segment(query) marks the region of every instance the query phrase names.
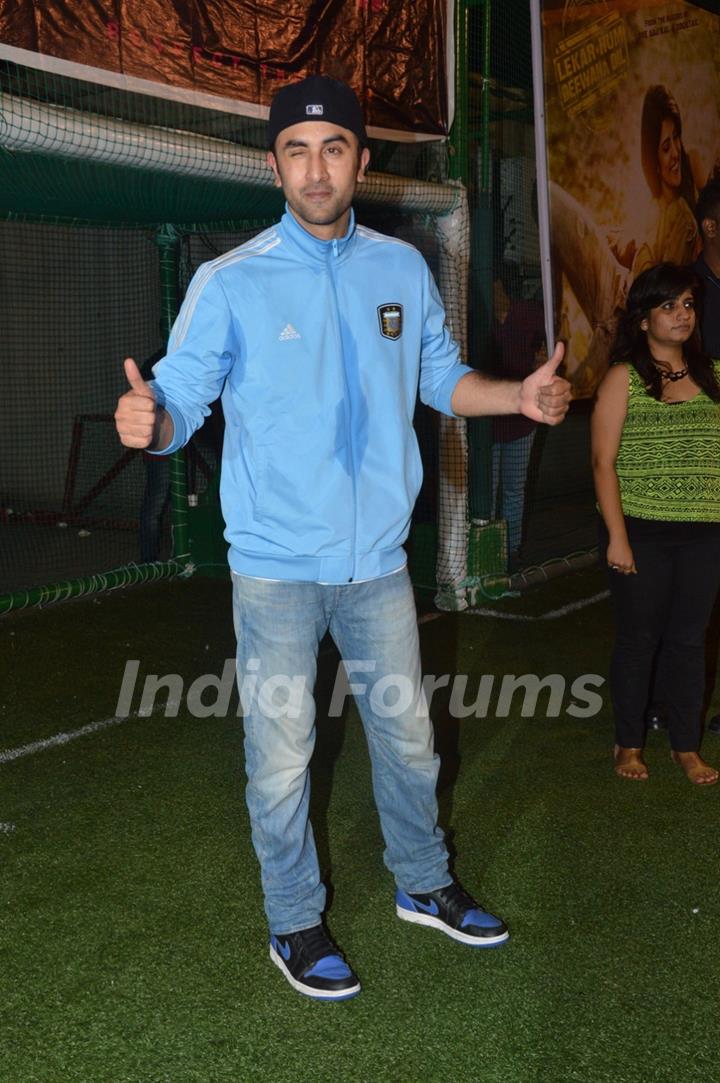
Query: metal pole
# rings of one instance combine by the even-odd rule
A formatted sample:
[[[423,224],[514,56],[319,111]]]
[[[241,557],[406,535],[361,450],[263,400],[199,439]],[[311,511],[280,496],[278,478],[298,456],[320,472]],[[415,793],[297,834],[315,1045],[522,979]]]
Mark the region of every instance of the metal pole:
[[[456,48],[455,71],[455,114],[450,136],[450,174],[453,179],[460,180],[467,186],[469,171],[468,136],[469,120],[468,49],[468,38],[469,4],[468,0],[457,0],[455,7],[455,42]]]
[[[492,0],[477,0],[472,6],[482,8],[482,52],[481,56],[480,145],[476,149],[476,186],[471,205],[471,358],[470,363],[478,368],[487,369],[493,313],[492,296],[494,226],[492,204],[492,170],[490,128]],[[491,465],[492,423],[489,418],[472,419],[469,425],[470,457],[469,512],[471,521],[482,523],[492,519],[492,476]]]
[[[173,224],[164,224],[157,230],[155,238],[160,254],[161,324],[163,334],[167,341],[178,310],[178,288],[180,236]],[[181,563],[189,561],[188,508],[188,496],[186,458],[184,450],[179,450],[170,457],[170,490],[172,534],[172,559]]]
[[[554,305],[550,237],[549,182],[545,125],[544,62],[541,13],[539,0],[531,0],[532,67],[537,188],[538,220],[545,323],[548,357],[552,354],[555,344],[554,321]]]

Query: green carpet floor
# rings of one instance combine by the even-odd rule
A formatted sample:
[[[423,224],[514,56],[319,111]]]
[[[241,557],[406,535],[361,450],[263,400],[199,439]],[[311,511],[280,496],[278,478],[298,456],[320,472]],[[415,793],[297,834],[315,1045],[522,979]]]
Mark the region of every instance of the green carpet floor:
[[[569,692],[558,717],[546,718],[543,697],[533,718],[520,717],[521,695],[506,716],[452,720],[439,692],[433,710],[443,765],[439,804],[460,879],[511,926],[512,940],[499,950],[477,951],[397,920],[372,799],[363,733],[354,711],[320,726],[313,778],[313,816],[323,870],[330,888],[329,926],[361,977],[363,994],[344,1004],[314,1004],[293,991],[269,961],[257,872],[243,800],[241,724],[232,712],[228,718],[163,717],[162,710],[0,764],[0,1074],[1,1083],[328,1083],[334,1080],[487,1083],[679,1083],[717,1079],[719,787],[695,790],[669,761],[666,734],[649,736],[650,782],[644,785],[616,780],[610,766],[611,727],[605,687],[605,707],[592,719],[568,716]],[[141,675],[179,673],[187,684],[204,672],[220,673],[233,648],[228,591],[223,583],[162,584],[0,620],[2,691],[0,749],[18,748],[113,716],[126,659],[139,659]],[[602,601],[553,620],[521,622],[467,614],[445,615],[421,625],[426,672],[468,674],[467,703],[482,674],[561,674],[569,685],[582,674],[606,674],[611,635],[608,603]],[[505,614],[539,614],[603,590],[601,575],[589,571],[497,605]],[[332,686],[336,659],[330,649],[323,655],[320,700]],[[708,736],[704,749],[710,762],[720,761],[720,738]]]

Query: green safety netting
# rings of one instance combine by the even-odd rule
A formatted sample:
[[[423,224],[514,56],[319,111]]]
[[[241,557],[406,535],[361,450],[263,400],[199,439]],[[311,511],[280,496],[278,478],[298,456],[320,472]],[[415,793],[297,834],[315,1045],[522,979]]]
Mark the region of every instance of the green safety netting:
[[[165,573],[225,568],[216,493],[217,438],[200,433],[183,464],[163,465],[164,477],[146,456],[121,449],[113,433],[112,410],[124,383],[120,360],[129,354],[148,366],[161,355],[163,341],[190,276],[199,264],[246,240],[280,213],[283,206],[260,147],[237,141],[238,136],[262,144],[261,125],[134,95],[125,95],[5,64],[0,122],[0,189],[3,195],[0,240],[4,294],[2,341],[9,391],[0,407],[0,592],[5,592],[2,609],[98,588],[119,567],[118,583],[133,577],[126,567],[147,562],[142,542],[146,509],[171,492],[172,514],[164,514],[155,558],[165,562]],[[464,337],[468,251],[467,205],[462,187],[413,176],[419,171],[434,179],[443,175],[444,155],[437,147],[392,147],[376,144],[374,157],[413,175],[373,172],[363,187],[359,219],[419,244],[430,260],[446,300],[449,321],[459,339]],[[465,426],[455,419],[437,419],[419,407],[418,422],[428,478],[417,509],[412,559],[417,580],[430,587],[439,582],[450,605],[461,604],[467,561]],[[28,412],[28,388],[35,406]]]

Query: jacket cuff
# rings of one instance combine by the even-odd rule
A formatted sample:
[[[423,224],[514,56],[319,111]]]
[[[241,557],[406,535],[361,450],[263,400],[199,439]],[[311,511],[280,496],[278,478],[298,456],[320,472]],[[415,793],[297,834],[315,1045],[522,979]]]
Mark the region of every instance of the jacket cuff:
[[[173,437],[169,445],[164,450],[152,450],[146,449],[148,454],[156,456],[167,456],[181,449],[187,441],[187,431],[184,419],[177,409],[172,404],[168,403],[161,387],[154,381],[149,381],[149,385],[155,393],[157,405],[165,409],[172,419],[174,428]]]
[[[476,371],[467,365],[457,364],[447,375],[436,390],[434,405],[436,409],[445,414],[452,417],[461,416],[456,414],[453,410],[451,404],[452,395],[459,381],[467,375]]]

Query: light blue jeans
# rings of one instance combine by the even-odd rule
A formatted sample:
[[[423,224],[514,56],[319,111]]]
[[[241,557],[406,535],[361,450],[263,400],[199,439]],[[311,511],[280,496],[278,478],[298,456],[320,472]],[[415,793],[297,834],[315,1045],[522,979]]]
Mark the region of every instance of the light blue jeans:
[[[248,804],[254,845],[260,864],[266,912],[272,934],[285,934],[318,924],[326,899],[308,812],[310,789],[309,766],[315,742],[315,705],[313,696],[319,644],[328,628],[343,658],[368,741],[374,793],[385,844],[384,860],[402,891],[424,893],[451,883],[443,834],[437,823],[436,787],[440,760],[433,749],[433,732],[422,688],[416,610],[407,570],[365,582],[335,586],[293,581],[269,581],[232,574],[239,688],[244,717]]]
[[[521,546],[527,472],[535,434],[535,429],[516,440],[492,444],[492,505],[495,518],[507,520],[508,549],[511,554],[517,554]],[[501,508],[498,507],[498,488],[501,489]]]

